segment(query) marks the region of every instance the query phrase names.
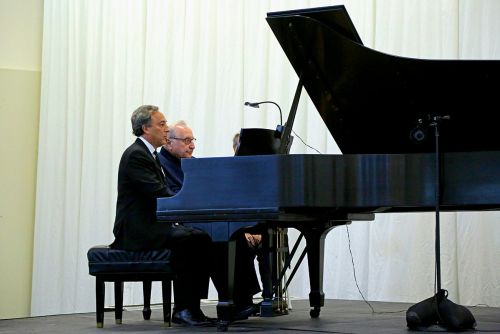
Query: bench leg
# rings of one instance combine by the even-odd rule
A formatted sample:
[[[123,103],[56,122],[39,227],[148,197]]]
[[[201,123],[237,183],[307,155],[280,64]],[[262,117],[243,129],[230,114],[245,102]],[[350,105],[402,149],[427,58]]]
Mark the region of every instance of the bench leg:
[[[162,291],[163,307],[163,311],[164,323],[169,325],[167,326],[171,328],[171,281],[170,279],[168,280],[163,280],[162,283]]]
[[[103,328],[104,316],[104,307],[105,289],[105,285],[104,280],[100,279],[97,275],[96,278],[96,318],[97,328]]]
[[[114,283],[115,303],[115,323],[118,324],[122,324],[123,301],[123,284],[125,284],[121,281],[115,281]]]
[[[151,297],[152,281],[150,280],[147,280],[143,281],[143,289],[144,305],[143,312],[142,310],[144,320],[149,320],[151,315],[151,311],[150,304]]]

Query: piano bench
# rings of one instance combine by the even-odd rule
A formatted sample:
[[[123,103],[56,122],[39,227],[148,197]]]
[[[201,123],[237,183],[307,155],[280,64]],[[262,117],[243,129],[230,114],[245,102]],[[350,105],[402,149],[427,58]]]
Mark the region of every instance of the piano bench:
[[[143,311],[143,318],[148,321],[151,315],[150,302],[152,281],[162,281],[163,313],[164,323],[171,327],[171,284],[173,277],[170,261],[171,251],[167,249],[148,251],[130,251],[113,249],[108,246],[95,246],[90,248],[87,254],[89,269],[89,274],[96,277],[96,313],[97,327],[102,329],[104,322],[104,310],[105,282],[114,282],[115,306],[115,320],[116,324],[122,324],[123,296],[123,282],[136,281],[143,282],[144,306]]]

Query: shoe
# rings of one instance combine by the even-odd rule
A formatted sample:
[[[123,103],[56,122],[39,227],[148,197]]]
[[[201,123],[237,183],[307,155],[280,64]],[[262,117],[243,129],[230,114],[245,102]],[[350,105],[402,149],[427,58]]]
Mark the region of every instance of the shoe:
[[[210,326],[213,324],[207,320],[205,316],[201,313],[203,317],[199,315],[197,311],[193,312],[188,309],[184,309],[179,311],[174,310],[172,317],[172,322],[176,324],[193,327],[201,327]]]
[[[215,325],[217,322],[217,318],[212,318],[207,316],[203,313],[201,309],[198,308],[197,310],[193,310],[192,312],[195,316],[208,322]]]
[[[256,311],[255,305],[253,304],[249,304],[251,305],[244,305],[240,306],[236,305],[235,308],[235,312],[233,316],[233,321],[243,320],[248,319],[249,316],[253,315]]]

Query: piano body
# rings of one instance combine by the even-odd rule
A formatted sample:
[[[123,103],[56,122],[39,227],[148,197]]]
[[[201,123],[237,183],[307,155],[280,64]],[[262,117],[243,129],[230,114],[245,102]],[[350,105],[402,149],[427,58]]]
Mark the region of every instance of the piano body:
[[[234,265],[234,242],[230,238],[238,230],[257,226],[264,234],[264,247],[273,248],[269,229],[274,226],[297,228],[305,236],[309,264],[311,316],[317,317],[324,303],[323,282],[324,238],[332,228],[358,220],[373,220],[375,213],[431,211],[435,208],[436,174],[440,173],[440,209],[450,211],[499,209],[500,205],[500,142],[497,138],[498,108],[493,107],[500,87],[500,61],[423,60],[392,56],[364,47],[343,5],[310,9],[268,13],[267,20],[299,77],[297,100],[303,85],[343,153],[339,155],[289,155],[285,154],[188,159],[181,161],[185,176],[183,188],[175,197],[157,199],[157,220],[197,224],[210,233],[221,254],[221,269],[227,271],[227,291],[219,291],[218,316],[224,330],[231,318]],[[442,123],[440,134],[440,168],[437,173],[434,138],[429,126],[433,117],[450,115],[450,120]],[[264,316],[272,313],[272,289],[270,277],[262,277],[264,298],[261,311]],[[289,118],[284,128],[290,130],[294,120]],[[283,144],[288,139],[281,136]]]

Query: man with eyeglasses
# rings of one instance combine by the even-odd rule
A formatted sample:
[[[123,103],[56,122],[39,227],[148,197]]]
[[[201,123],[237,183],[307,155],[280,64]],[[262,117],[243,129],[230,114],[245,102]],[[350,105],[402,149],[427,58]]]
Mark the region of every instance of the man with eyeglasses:
[[[159,153],[159,158],[166,177],[166,183],[172,193],[177,193],[182,187],[184,176],[181,166],[181,159],[186,158],[192,158],[195,145],[196,138],[193,137],[193,132],[184,121],[180,121],[172,126],[169,126],[169,134],[166,142],[162,147]]]
[[[236,257],[235,280],[234,294],[235,314],[232,320],[242,320],[247,318],[256,312],[256,307],[253,303],[253,295],[261,291],[254,264],[255,252],[248,244],[243,232],[236,237]],[[184,176],[181,166],[181,159],[188,158],[192,158],[196,140],[191,129],[187,125],[185,121],[180,121],[169,127],[168,139],[161,149],[159,156],[161,165],[165,175],[167,185],[174,194],[180,191],[182,187]],[[215,287],[218,288],[217,273],[213,273],[212,277]]]

